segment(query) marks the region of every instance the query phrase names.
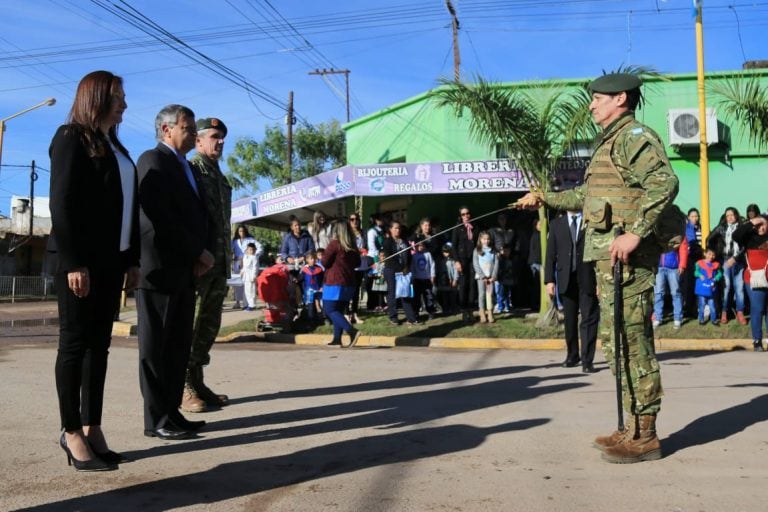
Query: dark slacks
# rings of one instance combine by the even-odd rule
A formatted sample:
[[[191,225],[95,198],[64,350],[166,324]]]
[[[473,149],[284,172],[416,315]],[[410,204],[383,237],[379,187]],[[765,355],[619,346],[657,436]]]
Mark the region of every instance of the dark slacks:
[[[575,362],[580,359],[584,366],[593,364],[599,323],[599,305],[595,289],[586,290],[579,286],[576,272],[570,275],[568,286],[564,293],[560,293],[560,299],[564,309],[565,338],[567,350],[566,361]],[[581,351],[579,351],[579,335],[581,339]],[[579,313],[581,313],[581,320],[579,323]]]
[[[66,273],[58,273],[55,277],[58,294],[59,326],[59,344],[55,367],[55,376],[62,428],[67,431],[77,430],[86,425],[101,425],[105,379],[113,319],[118,306],[124,273],[117,269],[96,269],[89,269],[90,285],[89,295],[84,298],[77,298],[68,286]]]
[[[460,261],[462,269],[458,281],[458,298],[459,306],[461,309],[466,311],[474,308],[474,306],[476,299],[476,285],[472,257],[468,258],[462,258]]]
[[[147,289],[137,289],[139,364],[139,375],[141,391],[144,401],[144,422],[145,430],[152,430],[166,427],[167,422],[179,417],[178,409],[182,398],[187,364],[191,347],[195,300],[194,288],[191,284],[169,294]]]
[[[398,316],[397,311],[396,284],[396,272],[392,269],[385,266],[383,273],[387,286],[387,312],[390,320],[397,321]],[[413,305],[413,298],[402,298],[401,301],[402,305],[407,321],[412,322],[418,321]]]

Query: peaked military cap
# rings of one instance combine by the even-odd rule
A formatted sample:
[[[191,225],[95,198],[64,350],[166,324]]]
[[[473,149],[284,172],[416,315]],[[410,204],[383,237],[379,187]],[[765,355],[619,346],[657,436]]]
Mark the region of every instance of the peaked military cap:
[[[197,120],[196,125],[197,131],[200,131],[210,129],[217,129],[223,132],[224,136],[228,135],[227,134],[227,128],[225,124],[218,118],[213,117],[211,118],[203,118]]]
[[[601,76],[589,83],[589,90],[594,93],[615,94],[632,90],[638,88],[643,84],[640,78],[634,75],[623,73],[612,73]]]

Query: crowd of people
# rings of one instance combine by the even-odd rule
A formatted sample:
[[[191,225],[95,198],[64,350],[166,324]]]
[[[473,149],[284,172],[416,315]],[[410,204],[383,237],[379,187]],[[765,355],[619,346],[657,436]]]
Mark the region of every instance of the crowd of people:
[[[749,204],[746,209],[747,217],[742,217],[736,207],[726,207],[719,222],[706,239],[702,239],[699,211],[695,208],[689,209],[685,237],[679,247],[660,256],[655,288],[653,326],[657,329],[664,321],[665,304],[667,296],[671,297],[673,329],[679,329],[685,318],[697,319],[699,324],[723,325],[733,320],[743,325],[750,324],[754,351],[765,351],[762,326],[765,321],[767,327],[765,296],[768,286],[764,281],[768,248],[765,231],[768,214],[762,213],[757,204]]]
[[[344,309],[344,316],[351,324],[364,323],[359,313],[361,300],[369,314],[386,314],[392,324],[419,325],[440,315],[449,316],[461,313],[463,323],[495,322],[494,314],[509,313],[515,308],[539,307],[529,292],[538,282],[541,258],[538,240],[539,233],[530,222],[532,216],[524,212],[502,212],[495,216],[495,225],[488,227],[473,221],[469,208],[461,206],[456,224],[442,233],[435,230],[440,221],[426,216],[411,228],[387,215],[375,213],[370,216],[368,227],[363,229],[358,213],[329,222],[324,212],[316,211],[305,229],[298,218],[291,218],[289,231],[284,234],[277,254],[261,256],[263,266],[276,264],[288,266],[293,276],[291,291],[295,306],[304,310],[303,318],[310,323],[331,321],[323,309],[327,294],[327,246],[337,239],[335,225],[344,224],[361,260],[352,271],[354,289]],[[245,226],[238,226],[234,242],[235,263],[238,261],[239,247],[254,243]],[[242,270],[246,297],[254,293],[255,278]],[[510,214],[518,222],[513,228]],[[253,251],[261,254],[260,243]]]

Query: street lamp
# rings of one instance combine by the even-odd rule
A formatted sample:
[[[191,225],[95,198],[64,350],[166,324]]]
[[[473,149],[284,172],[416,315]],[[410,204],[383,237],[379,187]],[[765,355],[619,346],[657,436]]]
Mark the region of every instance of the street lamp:
[[[1,168],[2,160],[3,138],[5,128],[5,122],[12,119],[31,111],[44,106],[53,106],[56,102],[56,98],[48,98],[42,102],[21,111],[7,117],[0,119],[0,166]]]

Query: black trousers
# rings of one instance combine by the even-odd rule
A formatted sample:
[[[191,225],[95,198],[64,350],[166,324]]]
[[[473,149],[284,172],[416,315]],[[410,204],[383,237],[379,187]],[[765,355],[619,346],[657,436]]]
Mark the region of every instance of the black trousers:
[[[461,264],[462,270],[459,276],[458,283],[458,296],[459,307],[463,310],[470,310],[474,308],[476,297],[476,285],[474,273],[474,268],[472,258],[463,258],[459,260]]]
[[[66,273],[58,273],[55,277],[59,315],[59,344],[55,367],[55,377],[62,428],[67,431],[77,430],[86,425],[92,426],[101,425],[104,390],[113,319],[117,310],[124,274],[120,269],[107,269],[89,268],[90,288],[88,297],[78,299],[69,288]]]
[[[397,321],[398,316],[397,312],[396,285],[396,272],[392,269],[385,266],[383,271],[383,275],[387,284],[387,310],[389,319],[392,320]],[[402,298],[400,299],[407,321],[410,322],[415,322],[418,318],[414,310],[412,298]]]
[[[144,401],[144,430],[152,430],[166,427],[167,423],[180,416],[178,409],[181,402],[191,345],[195,303],[194,288],[191,284],[170,294],[146,289],[137,289],[136,296],[138,315],[139,374],[141,391]]]
[[[568,287],[565,292],[560,294],[560,299],[564,309],[565,337],[567,352],[566,361],[571,362],[581,361],[583,366],[593,364],[597,337],[599,320],[599,304],[595,289],[586,290],[579,286],[576,273],[572,273],[570,277]],[[581,338],[581,351],[579,351],[579,334]],[[581,320],[579,323],[579,313],[581,313]]]

